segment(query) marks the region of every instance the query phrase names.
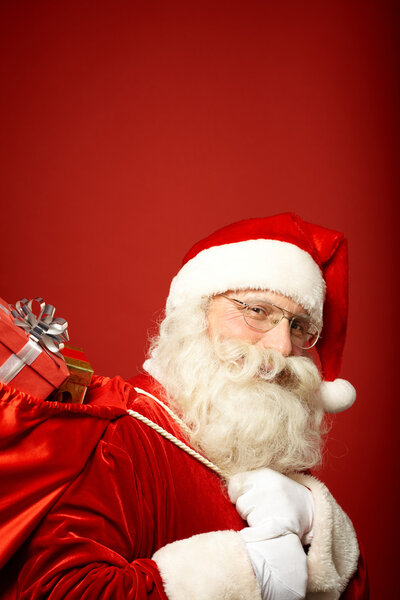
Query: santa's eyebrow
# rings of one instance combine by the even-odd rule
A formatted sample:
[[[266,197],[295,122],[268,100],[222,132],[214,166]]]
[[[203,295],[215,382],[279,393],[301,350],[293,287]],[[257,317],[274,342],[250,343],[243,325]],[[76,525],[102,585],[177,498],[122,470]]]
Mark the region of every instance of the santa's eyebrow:
[[[259,305],[268,304],[272,304],[273,306],[277,306],[286,312],[295,317],[299,317],[304,318],[310,320],[310,316],[305,312],[295,313],[284,308],[275,303],[272,299],[263,297],[256,291],[249,291],[245,292],[243,296],[237,299],[246,303],[253,304],[261,304]]]
[[[246,302],[263,304],[263,303],[274,304],[272,300],[259,295],[256,291],[252,292],[248,292],[244,293],[244,295],[236,299]]]

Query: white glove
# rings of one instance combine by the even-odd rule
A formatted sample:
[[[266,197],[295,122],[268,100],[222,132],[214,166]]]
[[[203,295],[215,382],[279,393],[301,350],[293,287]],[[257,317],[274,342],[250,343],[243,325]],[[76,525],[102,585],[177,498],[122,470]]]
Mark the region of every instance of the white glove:
[[[277,538],[254,542],[246,543],[246,547],[261,591],[262,600],[299,600],[305,597],[307,585],[307,574],[306,557],[298,536],[294,534],[289,534]]]
[[[235,474],[229,481],[228,491],[231,501],[236,504],[236,508],[240,516],[245,519],[250,527],[243,530],[243,536],[246,542],[269,539],[290,533],[296,533],[304,545],[311,543],[314,509],[314,504],[311,492],[308,488],[277,472],[267,468]]]

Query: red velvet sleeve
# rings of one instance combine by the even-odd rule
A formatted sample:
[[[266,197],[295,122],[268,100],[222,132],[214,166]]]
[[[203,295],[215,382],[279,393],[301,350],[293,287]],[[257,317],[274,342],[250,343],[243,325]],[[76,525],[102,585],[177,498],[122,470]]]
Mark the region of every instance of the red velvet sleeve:
[[[72,600],[86,598],[122,600],[151,598],[165,600],[166,596],[156,564],[151,560],[153,539],[151,514],[142,495],[140,483],[135,474],[132,459],[120,444],[115,443],[115,435],[109,436],[106,432],[84,470],[70,485],[67,490],[40,524],[30,542],[24,545],[19,561],[23,566],[17,578],[21,597],[35,600],[44,598]],[[110,429],[115,431],[115,426],[111,424]]]

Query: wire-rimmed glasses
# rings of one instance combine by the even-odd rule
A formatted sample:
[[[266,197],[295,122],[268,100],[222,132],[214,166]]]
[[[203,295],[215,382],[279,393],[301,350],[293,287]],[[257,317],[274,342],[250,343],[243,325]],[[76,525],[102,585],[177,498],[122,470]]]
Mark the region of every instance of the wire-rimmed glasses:
[[[268,302],[256,303],[249,304],[221,293],[220,295],[236,304],[238,308],[242,310],[245,323],[252,329],[262,332],[267,332],[275,327],[285,318],[289,321],[291,340],[296,347],[304,349],[310,349],[317,343],[319,336],[319,330],[307,315],[294,315],[278,306]],[[287,312],[290,316],[286,315]]]

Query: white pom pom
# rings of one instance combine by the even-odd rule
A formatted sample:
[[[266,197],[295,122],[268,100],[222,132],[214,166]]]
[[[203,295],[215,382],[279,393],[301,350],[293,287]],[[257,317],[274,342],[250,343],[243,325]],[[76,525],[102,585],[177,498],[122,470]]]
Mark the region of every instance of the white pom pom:
[[[356,398],[356,390],[349,381],[342,379],[336,379],[332,382],[326,381],[322,382],[320,389],[322,404],[326,413],[336,413],[344,411],[352,406]]]

